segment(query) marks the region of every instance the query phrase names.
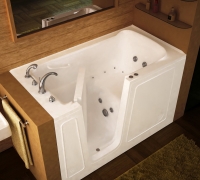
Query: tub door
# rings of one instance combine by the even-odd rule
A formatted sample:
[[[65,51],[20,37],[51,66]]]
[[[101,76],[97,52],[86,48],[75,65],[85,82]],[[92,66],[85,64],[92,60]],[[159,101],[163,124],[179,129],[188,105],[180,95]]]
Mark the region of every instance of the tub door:
[[[55,120],[56,136],[58,148],[59,159],[61,172],[62,180],[75,180],[80,179],[79,176],[81,176],[87,166],[88,160],[88,153],[86,129],[87,125],[86,116],[87,118],[86,109],[87,111],[86,104],[86,98],[85,75],[85,68],[80,68],[77,79],[76,86],[74,94],[74,101],[71,106],[66,113],[61,117],[56,118]]]
[[[79,71],[77,79],[77,82],[75,90],[74,98],[74,102],[78,102],[82,107],[83,114],[85,126],[86,133],[87,131],[87,104],[86,91],[85,74],[85,68],[80,68]]]

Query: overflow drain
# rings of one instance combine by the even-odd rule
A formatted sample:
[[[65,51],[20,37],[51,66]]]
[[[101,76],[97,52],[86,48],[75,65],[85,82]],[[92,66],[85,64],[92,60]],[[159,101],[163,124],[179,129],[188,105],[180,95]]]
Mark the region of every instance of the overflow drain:
[[[104,108],[102,112],[105,117],[107,117],[109,115],[107,110],[105,109]]]
[[[98,148],[95,150],[98,152],[101,150]]]

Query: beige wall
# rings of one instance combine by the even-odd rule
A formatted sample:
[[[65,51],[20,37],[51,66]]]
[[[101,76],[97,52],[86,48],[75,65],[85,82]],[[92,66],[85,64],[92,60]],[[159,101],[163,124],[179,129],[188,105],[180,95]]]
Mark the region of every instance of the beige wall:
[[[193,2],[186,2],[179,0],[160,0],[161,6],[161,11],[167,14],[173,5],[178,11],[178,18],[183,21],[193,26],[193,28],[187,29],[180,29],[172,26],[135,8],[133,5],[139,2],[146,2],[146,0],[119,0],[119,7],[111,9],[89,16],[54,27],[48,29],[19,39],[14,43],[11,39],[11,35],[4,1],[0,1],[0,46],[0,74],[21,65],[38,59],[76,45],[94,38],[108,33],[127,26],[133,24],[156,36],[173,45],[179,48],[189,55],[187,57],[186,65],[180,93],[176,112],[175,119],[183,115],[185,105],[189,89],[196,58],[198,47],[198,43],[193,42],[198,39],[200,19],[199,14],[200,10],[196,11],[197,5],[199,9],[200,0]]]

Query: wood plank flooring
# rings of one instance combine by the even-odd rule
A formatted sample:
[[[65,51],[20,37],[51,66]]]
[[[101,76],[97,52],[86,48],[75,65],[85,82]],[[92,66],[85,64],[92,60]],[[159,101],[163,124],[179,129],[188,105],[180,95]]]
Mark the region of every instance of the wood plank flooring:
[[[97,170],[86,177],[82,180],[111,180],[117,177],[158,150],[180,135],[183,134],[190,139],[193,139],[200,148],[200,106],[192,110],[186,112],[184,116],[175,122],[164,128],[158,132],[129,150]],[[33,180],[35,179],[30,172],[30,171],[25,169],[24,164],[18,156],[13,148],[11,148],[1,153],[0,154],[0,180]]]

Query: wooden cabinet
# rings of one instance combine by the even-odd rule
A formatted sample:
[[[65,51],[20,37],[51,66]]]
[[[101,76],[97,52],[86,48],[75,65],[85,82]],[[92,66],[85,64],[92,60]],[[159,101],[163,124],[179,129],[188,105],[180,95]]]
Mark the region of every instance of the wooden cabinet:
[[[56,141],[54,123],[53,118],[41,107],[23,87],[14,78],[9,72],[0,75],[0,92],[1,96],[7,95],[9,102],[18,114],[22,120],[30,122],[29,123],[26,128],[27,137],[34,165],[30,167],[30,170],[37,180],[57,180],[61,179],[57,148]]]

